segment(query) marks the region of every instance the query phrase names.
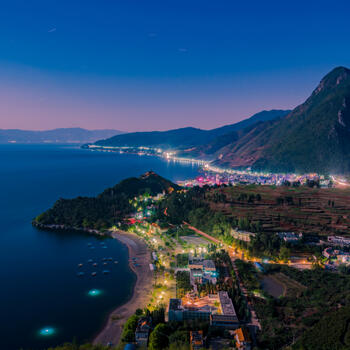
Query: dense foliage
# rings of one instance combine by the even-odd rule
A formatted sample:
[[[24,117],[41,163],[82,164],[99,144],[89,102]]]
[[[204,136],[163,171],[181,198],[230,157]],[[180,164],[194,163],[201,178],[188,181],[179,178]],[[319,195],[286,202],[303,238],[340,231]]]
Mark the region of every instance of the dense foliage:
[[[350,349],[350,306],[344,307],[327,315],[317,323],[313,327],[303,335],[299,341],[293,346],[293,350],[346,350]]]
[[[134,342],[135,340],[135,331],[138,323],[139,317],[139,316],[135,314],[136,315],[132,315],[126,322],[123,327],[123,329],[121,337],[121,341],[124,342]]]
[[[301,287],[295,289],[290,293],[277,299],[265,295],[265,299],[259,298],[254,298],[254,303],[263,328],[260,338],[261,345],[272,349],[279,349],[285,345],[291,343],[300,336],[316,333],[307,333],[310,332],[321,332],[322,327],[325,323],[324,319],[328,314],[332,314],[340,308],[348,308],[350,305],[350,276],[328,272],[322,269],[318,268],[311,270],[299,270],[286,266],[265,265],[266,273],[277,273],[290,279],[296,285]],[[317,349],[317,343],[320,349],[333,349],[333,347],[326,347],[322,348],[324,342],[316,337],[312,343],[316,346],[304,349]],[[340,332],[334,332],[332,337],[339,337]],[[246,270],[246,274],[252,274],[252,271]],[[343,342],[342,338],[338,338],[338,342]],[[318,327],[317,322],[321,320]]]
[[[176,274],[176,290],[177,298],[181,298],[186,295],[186,293],[192,290],[192,287],[190,281],[190,275],[188,271],[178,271]]]
[[[231,227],[237,224],[237,220],[226,216],[220,212],[216,212],[210,209],[208,202],[206,200],[206,195],[209,188],[205,186],[203,187],[194,187],[185,192],[178,192],[170,194],[167,198],[160,203],[156,218],[161,221],[166,221],[172,224],[182,224],[183,222],[187,222],[199,229],[200,229],[222,239],[228,243],[232,242]]]
[[[149,172],[138,178],[129,178],[120,182],[115,186],[104,191],[96,197],[78,197],[74,199],[59,199],[52,208],[41,214],[35,219],[35,223],[46,225],[63,225],[76,228],[103,229],[109,228],[117,224],[128,214],[133,211],[131,200],[136,196],[146,194],[155,195],[164,191],[169,192],[180,189],[178,186],[167,180],[152,172]]]

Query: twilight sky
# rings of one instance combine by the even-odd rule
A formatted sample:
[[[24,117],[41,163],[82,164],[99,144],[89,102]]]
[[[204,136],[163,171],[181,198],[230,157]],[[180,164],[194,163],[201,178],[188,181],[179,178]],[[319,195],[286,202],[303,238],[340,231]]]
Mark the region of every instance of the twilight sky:
[[[45,129],[60,127],[113,128],[126,131],[159,130],[188,126],[211,128],[236,122],[264,109],[293,108],[304,100],[327,72],[339,65],[350,67],[350,27],[349,23],[350,1],[298,0],[240,0],[176,0],[12,0],[2,2],[0,7],[0,128]]]

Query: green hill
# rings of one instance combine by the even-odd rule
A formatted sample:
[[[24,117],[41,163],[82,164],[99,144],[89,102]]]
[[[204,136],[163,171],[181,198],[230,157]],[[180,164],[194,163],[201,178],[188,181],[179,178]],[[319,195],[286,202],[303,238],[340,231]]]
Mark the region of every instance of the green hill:
[[[53,207],[36,217],[33,222],[34,225],[63,225],[68,227],[96,229],[106,229],[114,225],[121,220],[128,214],[134,210],[129,200],[139,195],[144,194],[155,195],[164,191],[168,193],[179,188],[177,185],[152,172],[148,172],[138,178],[129,178],[122,181],[113,187],[107,189],[96,197],[79,197],[72,199],[61,199],[57,200]]]

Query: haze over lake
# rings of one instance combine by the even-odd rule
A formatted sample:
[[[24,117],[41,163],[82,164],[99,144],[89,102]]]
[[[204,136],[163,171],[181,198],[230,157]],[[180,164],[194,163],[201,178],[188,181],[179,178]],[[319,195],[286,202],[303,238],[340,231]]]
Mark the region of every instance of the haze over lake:
[[[147,171],[152,170],[169,179],[174,181],[196,176],[198,168],[189,164],[183,165],[168,162],[161,158],[94,152],[66,145],[0,145],[0,160],[1,164],[0,181],[0,218],[1,222],[0,243],[0,277],[3,282],[0,291],[0,325],[2,332],[2,347],[7,350],[29,349],[36,350],[67,341],[72,341],[75,336],[78,341],[90,340],[102,327],[104,321],[110,311],[127,300],[132,290],[135,277],[128,267],[127,248],[115,240],[103,240],[83,234],[45,232],[34,229],[31,225],[32,218],[48,208],[60,197],[67,198],[78,196],[95,195],[125,178],[132,176],[138,176]],[[40,335],[40,330],[52,329],[53,335]],[[112,257],[113,261],[103,265],[102,259]],[[96,261],[99,265],[94,268],[88,259]],[[112,271],[107,275],[102,274],[103,268]],[[85,272],[84,276],[77,278],[77,272]],[[97,271],[97,277],[91,277],[91,271]],[[82,268],[78,267],[78,263],[83,263]],[[102,293],[90,292],[95,289]]]

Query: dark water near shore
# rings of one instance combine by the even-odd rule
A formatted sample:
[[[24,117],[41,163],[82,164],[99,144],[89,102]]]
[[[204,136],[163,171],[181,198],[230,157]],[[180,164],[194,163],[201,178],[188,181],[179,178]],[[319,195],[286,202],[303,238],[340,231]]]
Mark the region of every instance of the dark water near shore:
[[[71,146],[43,145],[0,145],[0,282],[0,309],[1,349],[11,350],[26,349],[36,350],[67,341],[72,341],[75,336],[78,341],[89,340],[100,330],[109,311],[128,300],[136,278],[128,267],[127,248],[115,240],[104,240],[106,249],[100,239],[82,234],[67,234],[38,231],[31,226],[31,219],[54,203],[57,198],[62,197],[68,198],[80,195],[94,195],[124,178],[132,176],[138,176],[148,170],[153,170],[163,176],[175,181],[195,176],[198,170],[195,166],[170,163],[160,158],[92,152]],[[52,336],[41,336],[39,330],[45,327],[53,327],[55,332]],[[105,257],[112,257],[118,264],[109,262],[104,267],[101,260]],[[88,291],[94,288],[100,290],[101,294],[97,296],[89,296]],[[87,262],[90,258],[99,263],[95,269]],[[106,268],[112,272],[106,276],[100,272]],[[84,277],[77,277],[77,271],[85,271]],[[92,270],[98,272],[96,277],[91,277]],[[80,263],[84,264],[82,268],[76,267]]]

